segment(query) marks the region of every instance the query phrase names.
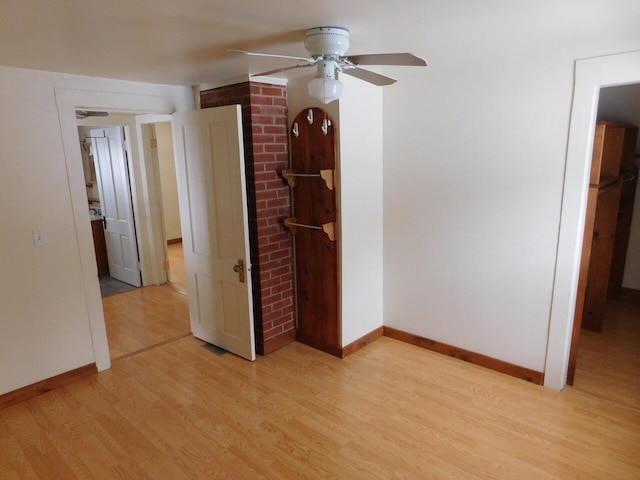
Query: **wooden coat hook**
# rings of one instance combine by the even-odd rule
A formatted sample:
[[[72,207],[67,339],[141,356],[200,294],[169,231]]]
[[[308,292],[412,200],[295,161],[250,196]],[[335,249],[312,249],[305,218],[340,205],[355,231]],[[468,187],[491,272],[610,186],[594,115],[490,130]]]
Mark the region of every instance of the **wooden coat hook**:
[[[330,241],[335,241],[335,222],[329,222],[324,224],[320,226],[316,225],[312,225],[297,223],[297,217],[291,217],[284,220],[284,225],[289,229],[291,233],[295,235],[297,231],[297,228],[305,228],[317,230],[322,230],[328,237]]]

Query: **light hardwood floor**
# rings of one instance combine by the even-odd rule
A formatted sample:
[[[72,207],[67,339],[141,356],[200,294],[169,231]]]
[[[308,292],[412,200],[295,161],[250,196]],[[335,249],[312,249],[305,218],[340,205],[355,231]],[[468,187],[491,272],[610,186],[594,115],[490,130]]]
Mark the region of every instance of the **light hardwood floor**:
[[[415,479],[631,479],[640,478],[640,413],[637,390],[619,389],[611,373],[621,382],[638,382],[637,357],[638,337],[635,306],[613,304],[602,335],[584,335],[578,361],[575,387],[557,392],[384,337],[343,361],[295,342],[252,363],[229,354],[218,356],[202,347],[202,342],[189,335],[187,297],[166,286],[147,287],[104,299],[112,358],[118,359],[109,370],[0,411],[0,479],[252,479],[256,478]],[[613,348],[617,355],[606,355]]]
[[[178,338],[190,333],[186,278],[183,253],[181,243],[168,245],[171,274],[171,281],[162,286],[149,286],[104,298],[103,305],[111,359],[115,360]]]
[[[104,298],[103,305],[111,360],[116,360],[120,358],[177,338],[184,336],[190,333],[188,298],[184,295],[166,286],[146,286],[127,292]]]
[[[5,479],[261,479],[317,479],[631,479],[640,478],[640,411],[573,389],[557,392],[385,337],[343,360],[295,342],[252,363],[229,354],[218,356],[201,347],[202,342],[188,336],[115,362],[112,369],[0,411],[0,478]]]
[[[573,388],[587,393],[605,398],[640,410],[640,305],[628,302],[609,300],[607,304],[602,333],[597,333],[585,330],[581,331],[574,384]]]

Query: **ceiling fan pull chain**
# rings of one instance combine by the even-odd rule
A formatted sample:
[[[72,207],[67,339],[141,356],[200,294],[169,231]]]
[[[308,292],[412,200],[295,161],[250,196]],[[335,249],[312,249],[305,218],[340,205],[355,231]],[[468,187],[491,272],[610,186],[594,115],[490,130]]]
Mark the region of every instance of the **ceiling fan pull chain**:
[[[313,111],[314,110],[310,109],[308,111],[307,119],[310,125],[314,124],[313,123]]]

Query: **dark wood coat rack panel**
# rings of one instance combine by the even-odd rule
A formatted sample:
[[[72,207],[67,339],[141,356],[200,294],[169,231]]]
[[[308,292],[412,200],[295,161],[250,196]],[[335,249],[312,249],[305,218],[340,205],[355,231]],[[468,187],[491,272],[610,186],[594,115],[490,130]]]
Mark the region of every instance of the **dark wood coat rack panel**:
[[[336,215],[336,199],[334,181],[336,154],[336,135],[333,120],[320,108],[309,108],[300,112],[293,122],[291,134],[291,169],[282,173],[291,187],[294,216],[284,223],[294,235],[296,275],[297,340],[301,342],[337,356],[342,354],[338,313],[338,289]]]

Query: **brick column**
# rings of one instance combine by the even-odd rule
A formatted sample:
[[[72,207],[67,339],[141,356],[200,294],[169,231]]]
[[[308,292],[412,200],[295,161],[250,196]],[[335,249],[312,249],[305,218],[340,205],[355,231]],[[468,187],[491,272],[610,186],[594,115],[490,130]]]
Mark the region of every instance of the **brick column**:
[[[279,172],[288,166],[288,132],[286,86],[246,82],[201,92],[201,107],[206,108],[235,104],[242,105],[243,130],[247,183],[252,272],[256,348],[259,354],[267,354],[295,339],[293,244],[290,235],[283,226],[282,219],[291,215],[290,190],[281,180]]]

